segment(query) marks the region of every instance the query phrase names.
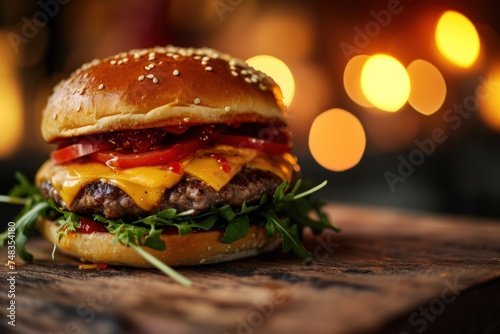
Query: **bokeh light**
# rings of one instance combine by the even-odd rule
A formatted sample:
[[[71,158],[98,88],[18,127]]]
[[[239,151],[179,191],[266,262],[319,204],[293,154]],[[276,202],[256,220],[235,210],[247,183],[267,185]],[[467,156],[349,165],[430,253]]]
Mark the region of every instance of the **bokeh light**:
[[[461,67],[467,68],[473,65],[478,57],[480,49],[480,43],[479,36],[476,29],[470,20],[462,14],[455,11],[446,11],[440,18],[437,24],[435,34],[436,45],[441,54],[452,63]]]
[[[370,57],[367,55],[359,55],[350,59],[345,68],[344,72],[343,81],[346,92],[349,97],[355,102],[360,105],[364,107],[374,107],[366,98],[363,93],[361,89],[361,74],[363,66]]]
[[[409,104],[416,110],[421,113],[426,115],[430,115],[436,112],[442,105],[446,97],[447,88],[446,87],[446,83],[442,74],[433,64],[421,59],[417,59],[410,64],[407,68],[407,71],[410,78],[411,86],[410,95],[408,99]]]
[[[481,86],[479,86],[476,92],[479,104],[479,115],[488,126],[493,130],[500,131],[500,85],[498,84],[500,81],[500,63],[490,70],[487,76],[488,80]]]
[[[363,67],[361,74],[361,89],[368,101],[378,108],[385,111],[394,112],[398,110],[407,102],[410,92],[410,80],[407,72],[403,65],[395,58],[384,54],[376,54],[368,59]]]
[[[246,61],[249,65],[258,70],[265,73],[274,79],[276,83],[280,86],[283,94],[283,102],[285,105],[289,105],[293,99],[295,91],[295,84],[293,76],[289,68],[284,62],[277,58],[272,56],[266,55],[259,55],[248,59]]]
[[[309,146],[311,153],[314,158],[320,165],[329,170],[340,172],[351,168],[358,164],[362,157],[366,146],[366,137],[364,129],[359,119],[347,111],[339,108],[335,108],[326,111],[317,116],[312,125],[309,136]]]
[[[0,43],[0,102],[0,132],[1,136],[0,145],[0,158],[7,157],[15,151],[20,143],[22,138],[24,129],[23,122],[23,109],[20,90],[18,81],[16,77],[14,56],[12,46],[7,42],[8,38],[0,38],[0,41],[5,41],[5,43]],[[0,37],[4,37],[4,33],[0,31]]]

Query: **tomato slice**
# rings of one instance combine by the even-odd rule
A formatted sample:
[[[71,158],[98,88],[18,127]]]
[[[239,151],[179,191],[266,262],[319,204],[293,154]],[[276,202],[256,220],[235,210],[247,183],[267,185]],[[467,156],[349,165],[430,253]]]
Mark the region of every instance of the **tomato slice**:
[[[279,143],[251,137],[245,136],[226,134],[217,134],[214,138],[217,143],[230,145],[235,147],[244,148],[249,148],[256,149],[262,152],[272,154],[282,154],[290,151],[292,146],[288,143]]]
[[[54,151],[51,153],[51,157],[56,164],[60,164],[82,157],[104,149],[108,149],[114,146],[114,144],[110,143],[93,144],[89,142],[81,142],[79,143],[73,144]]]
[[[205,146],[205,142],[197,138],[193,140],[177,143],[168,147],[159,148],[154,150],[140,153],[128,152],[122,152],[115,150],[106,150],[95,152],[91,155],[91,159],[105,164],[112,168],[119,168],[123,169],[141,166],[146,166],[163,165],[169,162],[180,160],[192,154],[197,150]]]

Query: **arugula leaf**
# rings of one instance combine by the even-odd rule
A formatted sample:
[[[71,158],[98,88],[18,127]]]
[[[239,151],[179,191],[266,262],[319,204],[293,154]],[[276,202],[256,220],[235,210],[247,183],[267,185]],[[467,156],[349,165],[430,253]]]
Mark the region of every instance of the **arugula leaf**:
[[[41,202],[36,204],[22,216],[17,220],[16,225],[16,246],[18,250],[20,257],[24,260],[29,262],[33,260],[32,254],[28,253],[25,248],[25,245],[29,237],[33,235],[35,230],[36,220],[40,214],[48,208],[48,203]]]
[[[299,239],[297,225],[289,226],[287,218],[282,224],[278,221],[277,217],[270,213],[265,211],[261,213],[267,219],[267,223],[273,226],[278,231],[280,235],[283,240],[282,249],[283,247],[283,252],[287,253],[291,250],[302,259],[306,260],[310,258],[311,254],[302,244]]]
[[[218,209],[218,214],[223,218],[229,223],[236,217],[236,214],[230,205],[225,205]]]
[[[250,229],[249,217],[246,215],[237,215],[229,222],[224,234],[220,242],[228,244],[232,243],[244,237],[249,233]]]
[[[36,221],[39,216],[46,216],[49,208],[49,204],[44,199],[37,187],[31,184],[23,174],[18,172],[14,175],[18,182],[11,190],[8,196],[0,196],[0,202],[23,205],[23,207],[15,219],[15,234],[16,246],[19,256],[24,260],[29,262],[33,260],[33,255],[26,251],[25,245],[29,237],[35,234],[36,230]],[[0,246],[4,247],[7,243],[8,239],[8,229],[0,234]]]
[[[199,222],[198,223],[195,219],[191,219],[189,220],[189,224],[190,226],[202,229],[206,231],[211,229],[214,225],[216,222],[218,218],[216,215],[211,215],[204,219]]]
[[[151,232],[149,232],[147,237],[145,238],[143,246],[158,250],[165,250],[168,248],[167,247],[164,241],[160,239],[160,234],[161,236],[162,231],[160,228],[159,230],[155,230]]]

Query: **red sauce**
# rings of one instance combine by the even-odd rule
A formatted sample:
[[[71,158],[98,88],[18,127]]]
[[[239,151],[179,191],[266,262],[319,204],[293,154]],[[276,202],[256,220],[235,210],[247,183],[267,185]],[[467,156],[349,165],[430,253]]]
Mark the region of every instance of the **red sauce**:
[[[89,234],[96,232],[108,232],[108,231],[104,225],[87,218],[80,218],[79,222],[80,226],[76,229],[76,233]]]
[[[220,168],[223,172],[228,173],[231,171],[231,167],[228,163],[224,163],[220,165]]]
[[[189,129],[189,126],[183,125],[170,125],[172,126],[168,126],[162,127],[162,130],[175,134],[181,134],[185,132]]]
[[[176,161],[172,161],[167,163],[166,166],[168,170],[173,172],[177,174],[181,174],[183,169],[182,166],[182,164]]]
[[[211,157],[215,158],[219,165],[219,167],[223,172],[228,173],[231,171],[231,165],[230,165],[225,157],[221,155],[213,154],[212,153]]]

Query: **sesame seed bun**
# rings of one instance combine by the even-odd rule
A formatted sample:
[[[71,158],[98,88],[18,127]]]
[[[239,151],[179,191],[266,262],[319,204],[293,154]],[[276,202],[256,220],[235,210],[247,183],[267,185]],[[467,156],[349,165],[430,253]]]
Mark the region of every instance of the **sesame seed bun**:
[[[161,235],[161,239],[167,244],[167,250],[159,251],[144,247],[146,251],[169,266],[186,266],[225,262],[253,256],[275,249],[282,241],[276,236],[271,238],[267,237],[265,228],[253,226],[247,236],[230,244],[224,244],[219,241],[222,237],[223,231],[206,231],[181,236],[177,234],[167,235]],[[146,268],[154,267],[131,248],[123,245],[118,242],[112,243],[114,237],[111,233],[103,232],[96,232],[88,234],[68,232],[57,244],[59,250],[87,262]],[[57,242],[57,230],[59,226],[52,221],[39,218],[39,229],[43,236],[52,243]]]
[[[254,70],[241,60],[208,48],[197,49],[191,48],[186,49],[169,46],[126,52],[100,60],[96,60],[84,65],[55,87],[42,116],[41,128],[44,139],[50,143],[59,139],[105,132],[140,129],[178,125],[194,125],[210,123],[267,122],[275,120],[283,121],[284,108],[281,91],[273,80],[261,72]]]

